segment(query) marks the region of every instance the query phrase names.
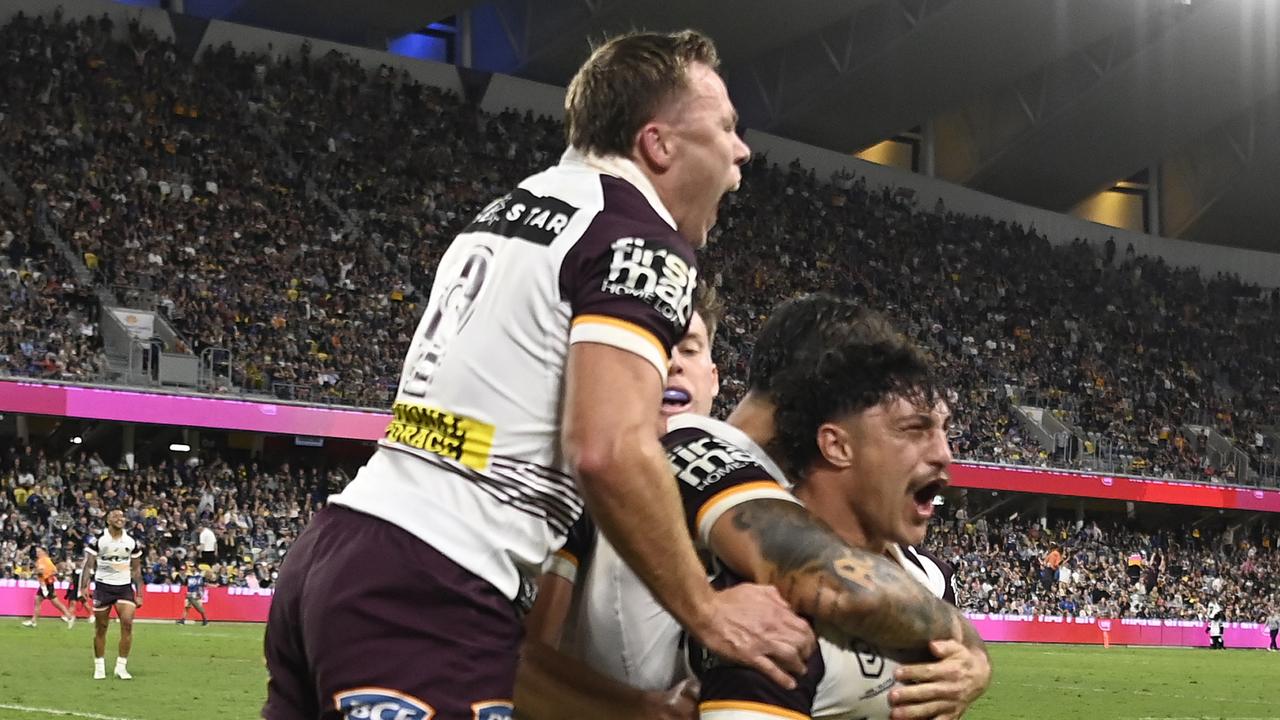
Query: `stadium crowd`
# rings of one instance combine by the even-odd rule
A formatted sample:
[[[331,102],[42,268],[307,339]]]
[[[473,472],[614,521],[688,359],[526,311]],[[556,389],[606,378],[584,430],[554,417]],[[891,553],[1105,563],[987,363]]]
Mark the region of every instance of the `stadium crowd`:
[[[176,351],[228,348],[239,389],[296,399],[386,407],[431,279],[430,273],[449,238],[489,200],[518,178],[553,161],[564,144],[559,124],[520,113],[489,114],[389,67],[368,68],[336,52],[281,60],[216,47],[193,59],[146,29],[99,20],[17,17],[0,30],[0,162],[36,209],[0,213],[8,264],[5,283],[17,311],[6,319],[0,345],[8,374],[93,378],[105,368],[93,314],[68,315],[52,310],[77,292],[67,267],[34,229],[42,216],[73,246],[100,285],[128,303],[154,303],[186,340]],[[922,207],[905,191],[875,190],[853,175],[821,178],[797,165],[781,168],[762,157],[747,165],[741,191],[732,195],[701,266],[731,304],[716,350],[724,383],[720,408],[740,396],[752,336],[776,300],[799,291],[826,290],[860,297],[894,315],[933,355],[944,381],[956,394],[955,449],[959,458],[1091,468],[1188,479],[1239,480],[1243,469],[1205,449],[1204,438],[1183,428],[1212,425],[1248,453],[1253,467],[1276,468],[1276,449],[1265,429],[1280,411],[1280,359],[1266,346],[1280,331],[1280,291],[1268,292],[1227,277],[1208,278],[1110,244],[1052,246],[1041,234],[1003,221]],[[1076,428],[1082,441],[1047,449],[1022,429],[1012,407],[1030,396]]]
[[[1258,622],[1280,601],[1280,532],[1265,527],[1246,537],[1243,530],[1208,531],[1197,528],[1170,528],[1147,532],[1115,523],[1020,520],[977,515],[972,519],[961,509],[933,526],[925,545],[956,567],[958,599],[966,610],[996,614],[1187,619],[1204,620],[1220,612],[1231,621]]]
[[[74,459],[56,459],[37,448],[12,446],[0,455],[0,578],[29,576],[32,572],[36,546],[48,547],[66,579],[73,577],[72,566],[82,558],[86,537],[105,531],[105,512],[118,506],[125,511],[128,532],[144,545],[143,576],[147,583],[177,583],[185,560],[198,561],[217,584],[269,588],[280,562],[315,510],[346,481],[341,470],[291,467],[286,464],[269,471],[255,463],[232,463],[216,458],[206,462],[163,462],[126,469],[106,463],[96,454],[77,453]]]
[[[71,579],[88,534],[103,532],[105,511],[118,506],[126,510],[127,530],[145,546],[143,573],[147,583],[178,583],[185,560],[203,564],[213,584],[270,588],[280,561],[316,509],[347,481],[343,470],[284,466],[273,468],[214,457],[205,462],[162,462],[126,469],[106,463],[96,454],[75,453],[73,458],[56,459],[39,448],[12,446],[0,453],[0,578],[25,578],[33,574],[34,548],[44,545],[60,563],[64,579]],[[936,520],[925,545],[956,567],[958,598],[965,610],[998,614],[1204,619],[1216,606],[1231,620],[1258,621],[1254,616],[1280,601],[1280,533],[1266,525],[1253,531],[1176,528],[1147,532],[1119,523],[1000,518],[988,512],[969,517],[963,508]]]

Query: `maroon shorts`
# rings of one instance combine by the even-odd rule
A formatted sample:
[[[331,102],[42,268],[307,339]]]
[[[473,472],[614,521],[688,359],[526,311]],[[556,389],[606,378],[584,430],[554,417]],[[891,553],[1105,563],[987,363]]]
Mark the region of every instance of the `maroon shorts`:
[[[136,605],[134,585],[109,585],[100,583],[95,583],[93,594],[93,605],[95,610],[107,609],[121,601]]]
[[[406,720],[506,720],[510,718],[522,624],[514,605],[492,585],[465,570],[408,532],[383,520],[338,505],[322,508],[289,550],[276,585],[265,636],[265,652],[269,674],[268,695],[261,715],[268,720],[336,720],[340,718],[396,718]]]

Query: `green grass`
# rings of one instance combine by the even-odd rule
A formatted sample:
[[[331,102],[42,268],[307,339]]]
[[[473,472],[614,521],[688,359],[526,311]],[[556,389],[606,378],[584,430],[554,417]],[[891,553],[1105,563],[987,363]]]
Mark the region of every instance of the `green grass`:
[[[265,694],[266,674],[262,658],[262,624],[215,623],[208,626],[136,623],[129,667],[133,681],[115,680],[110,674],[114,666],[119,626],[113,623],[107,637],[107,680],[93,681],[92,622],[78,621],[70,631],[57,619],[44,618],[35,630],[20,626],[20,618],[1,617],[0,622],[0,717],[4,720],[49,720],[53,718],[120,718],[126,720],[242,720],[257,717]],[[66,715],[15,709],[15,706],[78,713]]]
[[[47,720],[59,717],[134,720],[211,720],[256,718],[265,693],[265,672],[261,658],[262,625],[220,623],[206,626],[139,623],[130,668],[134,681],[92,681],[91,625],[80,621],[72,631],[47,618],[35,631],[19,626],[20,618],[0,618],[0,720]],[[992,645],[995,682],[967,716],[971,720],[1136,720],[1140,718],[1272,718],[1280,720],[1280,652],[1139,649],[1038,645]],[[113,626],[108,638],[108,672],[112,666],[117,628]]]
[[[966,716],[972,720],[1080,720],[1110,720],[1148,718],[1218,718],[1280,718],[1280,697],[1276,692],[1280,678],[1280,653],[1252,650],[1210,651],[1206,649],[1149,648],[1009,644],[990,646],[994,670],[992,686]]]

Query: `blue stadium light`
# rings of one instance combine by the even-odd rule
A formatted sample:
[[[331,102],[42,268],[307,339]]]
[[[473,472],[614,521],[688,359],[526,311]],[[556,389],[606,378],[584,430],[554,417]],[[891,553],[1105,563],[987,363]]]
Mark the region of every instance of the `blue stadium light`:
[[[449,34],[456,34],[457,28],[453,25],[440,22],[432,22],[427,27],[427,29],[432,31]]]
[[[438,62],[448,62],[448,44],[445,39],[431,36],[420,33],[410,33],[387,42],[387,50],[393,54]]]

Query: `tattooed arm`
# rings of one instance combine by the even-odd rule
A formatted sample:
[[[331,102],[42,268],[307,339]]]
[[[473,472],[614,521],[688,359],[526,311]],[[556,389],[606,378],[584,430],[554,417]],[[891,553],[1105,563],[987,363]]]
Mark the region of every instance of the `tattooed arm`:
[[[710,530],[708,539],[715,555],[736,573],[752,581],[775,586],[798,613],[812,618],[820,635],[843,646],[854,636],[886,648],[925,650],[932,639],[956,639],[968,647],[985,651],[984,643],[970,623],[954,607],[940,599],[888,558],[847,545],[836,533],[798,504],[776,499],[761,499],[740,503],[723,514]]]

